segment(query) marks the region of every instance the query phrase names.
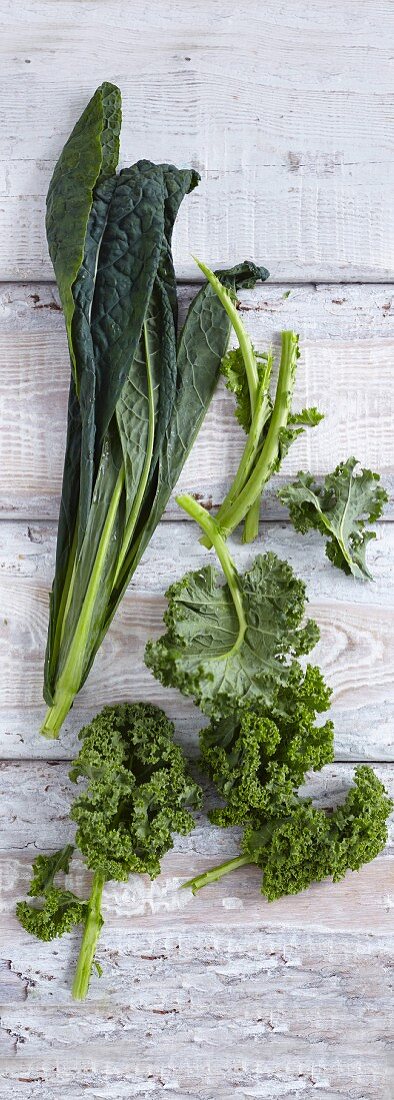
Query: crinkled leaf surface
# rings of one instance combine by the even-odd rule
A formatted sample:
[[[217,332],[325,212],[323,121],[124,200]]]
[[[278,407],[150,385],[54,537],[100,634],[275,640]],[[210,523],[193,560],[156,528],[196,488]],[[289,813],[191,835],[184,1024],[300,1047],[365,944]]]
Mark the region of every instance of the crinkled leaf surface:
[[[251,568],[238,578],[248,627],[241,645],[237,646],[239,624],[228,584],[220,585],[217,572],[211,565],[187,575],[168,589],[168,609],[165,615],[167,633],[156,642],[148,643],[145,660],[148,666],[163,684],[176,687],[184,694],[192,696],[203,712],[214,717],[220,717],[260,701],[267,709],[274,704],[281,686],[286,685],[296,656],[309,652],[317,640],[320,632],[312,620],[301,626],[305,603],[305,585],[297,578],[288,564],[271,553],[257,556]]]
[[[309,800],[299,799],[293,811],[274,822],[262,823],[260,827],[250,825],[245,830],[242,845],[243,853],[263,869],[262,892],[270,901],[306,889],[310,884],[331,877],[337,882],[350,870],[357,870],[365,863],[375,858],[384,847],[387,840],[387,818],[393,806],[384,787],[370,767],[363,765],[355,769],[354,783],[347,795],[345,802],[331,813],[315,808]]]
[[[296,530],[305,533],[314,527],[327,537],[326,553],[331,562],[346,573],[361,579],[372,578],[366,562],[366,553],[368,542],[376,537],[375,533],[366,528],[366,523],[377,521],[388,498],[385,490],[378,485],[380,478],[378,474],[366,469],[354,473],[359,462],[351,456],[346,462],[340,463],[332,474],[328,474],[320,486],[309,473],[299,471],[297,479],[279,492],[280,499],[288,508]]]
[[[182,750],[173,742],[174,726],[160,709],[150,704],[136,703],[105,707],[80,733],[82,747],[69,775],[76,782],[80,776],[88,779],[87,788],[74,800],[71,815],[77,824],[76,842],[90,868],[102,873],[106,879],[126,880],[131,872],[147,872],[152,878],[160,872],[160,859],[173,844],[172,832],[189,833],[193,826],[193,820],[187,807],[200,805],[200,790],[188,774]]]
[[[48,941],[61,936],[65,933],[71,931],[74,926],[86,920],[88,909],[88,903],[81,900],[70,891],[50,886],[44,893],[42,906],[35,906],[27,902],[17,902],[16,911],[17,917],[26,931],[44,941]]]
[[[118,162],[121,119],[121,100],[119,88],[105,81],[96,91],[73,130],[56,165],[49,187],[47,201],[46,227],[49,250],[59,288],[65,319],[72,361],[75,366],[71,328],[74,306],[72,288],[83,260],[86,232],[92,207],[93,191],[98,181],[114,174]]]
[[[40,855],[33,861],[33,875],[29,891],[30,896],[39,896],[45,893],[48,887],[53,885],[56,874],[60,872],[67,874],[69,871],[70,862],[74,851],[73,845],[67,845],[62,849],[48,856]]]

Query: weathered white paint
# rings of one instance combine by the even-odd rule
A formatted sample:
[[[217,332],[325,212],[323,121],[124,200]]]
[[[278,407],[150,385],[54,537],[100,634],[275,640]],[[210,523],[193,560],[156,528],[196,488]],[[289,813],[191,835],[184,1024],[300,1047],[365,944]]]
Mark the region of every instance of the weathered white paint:
[[[390,492],[394,487],[394,453],[392,427],[394,416],[394,307],[391,287],[296,287],[285,300],[286,285],[274,288],[266,284],[241,296],[244,319],[257,347],[262,350],[278,339],[280,330],[291,327],[300,332],[302,355],[298,369],[294,408],[316,403],[325,414],[325,421],[296,441],[283,464],[281,476],[269,488],[264,512],[271,517],[286,515],[276,499],[275,488],[304,467],[321,476],[352,453],[365,464],[380,471]],[[57,518],[63,463],[69,371],[63,320],[53,286],[4,287],[0,296],[0,354],[2,365],[0,384],[0,509],[3,515],[49,518]],[[219,504],[237,467],[245,438],[234,416],[234,401],[221,383],[177,488],[197,493],[205,503]],[[173,500],[166,513],[169,519],[178,513]],[[191,293],[190,288],[181,295],[183,311]]]
[[[143,655],[146,639],[163,631],[164,590],[187,569],[199,567],[213,558],[199,544],[197,527],[191,523],[160,524],[102,646],[89,677],[64,727],[60,744],[45,743],[37,733],[42,714],[42,674],[48,610],[48,592],[54,570],[55,525],[4,523],[0,524],[0,595],[2,614],[0,621],[0,656],[3,678],[0,688],[0,751],[3,756],[69,755],[75,748],[75,734],[91,713],[106,701],[127,698],[152,698],[186,726],[188,738],[193,738],[202,721],[196,709],[174,691],[164,691],[144,666]],[[256,551],[272,551],[289,560],[297,574],[305,578],[310,605],[307,612],[318,619],[322,638],[312,657],[322,668],[334,692],[333,716],[335,720],[338,756],[357,759],[389,759],[394,757],[393,625],[394,619],[394,582],[393,573],[394,533],[393,524],[378,524],[376,540],[370,546],[369,559],[375,583],[357,582],[334,569],[325,557],[323,541],[316,532],[301,539],[288,524],[275,523],[262,526],[261,539],[253,548],[232,540],[233,553],[240,569],[247,567]]]
[[[361,279],[393,276],[394,234],[390,135],[393,68],[391,42],[393,9],[389,1],[332,0],[323,7],[319,0],[310,3],[249,0],[229,8],[227,0],[172,0],[169,8],[160,3],[125,4],[122,0],[56,0],[26,0],[22,7],[4,2],[1,7],[2,73],[6,108],[0,134],[1,187],[0,278],[49,278],[51,271],[44,235],[44,200],[54,163],[74,124],[97,85],[105,78],[119,83],[123,94],[122,165],[143,157],[194,165],[202,175],[201,187],[184,203],[175,240],[175,254],[180,277],[193,274],[192,253],[203,256],[209,264],[252,254],[271,268],[274,278]]]
[[[15,758],[0,769],[0,904],[1,1100],[82,1100],[292,1100],[392,1100],[390,966],[392,954],[392,839],[385,855],[336,886],[324,883],[295,898],[269,905],[258,895],[259,873],[251,867],[193,899],[178,883],[210,862],[236,852],[237,833],[214,830],[200,814],[192,837],[177,840],[156,882],[134,876],[129,883],[105,888],[105,923],[98,951],[104,978],[93,977],[89,1001],[74,1006],[68,992],[80,934],[47,945],[29,939],[14,919],[14,901],[25,893],[34,852],[59,845],[69,829],[67,764],[56,761],[75,752],[77,728],[108,698],[152,696],[176,719],[177,734],[195,755],[200,717],[186,701],[159,688],[143,670],[142,653],[147,633],[159,631],[165,584],[205,559],[192,524],[181,523],[173,501],[165,517],[178,523],[159,528],[60,741],[52,746],[37,735],[48,593],[53,567],[55,528],[38,520],[56,520],[62,464],[68,367],[62,319],[53,285],[0,285],[0,512],[25,522],[0,524],[0,757]],[[323,405],[327,422],[288,458],[287,475],[305,464],[321,475],[352,451],[381,473],[393,492],[393,285],[356,285],[394,277],[393,161],[390,144],[393,81],[392,6],[388,0],[321,0],[242,1],[231,8],[226,0],[127,4],[122,0],[29,0],[22,6],[3,0],[0,11],[2,115],[0,130],[0,279],[52,280],[44,233],[44,196],[55,160],[72,126],[96,86],[105,78],[118,82],[123,93],[122,165],[143,156],[195,165],[203,175],[199,189],[184,203],[175,237],[176,266],[181,279],[196,279],[192,251],[212,264],[251,256],[270,267],[274,283],[242,295],[242,310],[256,345],[263,348],[286,326],[300,331],[304,353],[299,372],[299,400]],[[393,528],[382,522],[369,555],[376,584],[354,585],[329,566],[317,535],[301,540],[284,522],[263,526],[263,546],[287,557],[307,582],[312,612],[323,626],[317,656],[333,686],[337,757],[380,760],[379,774],[392,784],[394,711],[393,678]],[[180,485],[217,504],[236,466],[242,442],[229,399],[220,391]],[[334,802],[351,780],[352,767],[340,762],[318,779]],[[284,518],[271,491],[265,505],[265,519]],[[71,879],[75,888],[88,889],[88,879],[79,862]],[[233,544],[240,565],[247,562],[248,550]],[[295,285],[313,279],[347,285]],[[180,289],[182,312],[192,292]]]

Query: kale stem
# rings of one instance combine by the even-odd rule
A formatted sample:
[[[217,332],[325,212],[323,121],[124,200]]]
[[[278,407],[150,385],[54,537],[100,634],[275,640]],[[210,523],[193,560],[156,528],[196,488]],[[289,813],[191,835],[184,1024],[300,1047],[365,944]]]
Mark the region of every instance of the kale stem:
[[[293,331],[283,331],[282,336],[282,342],[280,366],[274,406],[265,442],[260,455],[249,478],[235,500],[220,517],[220,526],[224,539],[232,532],[244,518],[251,506],[260,495],[265,484],[273,472],[280,453],[280,431],[287,426],[295,378],[296,363],[298,356],[298,337]]]
[[[105,879],[101,873],[97,872],[94,875],[92,889],[89,901],[87,918],[85,924],[72,990],[72,995],[75,1000],[82,1000],[86,997],[88,990],[97,942],[103,922],[101,910],[102,893]]]
[[[252,418],[251,426],[237,472],[225,498],[215,517],[216,522],[221,526],[222,517],[226,515],[229,508],[234,502],[246,483],[252,471],[260,445],[262,433],[271,412],[269,398],[268,389],[272,365],[272,355],[268,359],[267,366],[261,387],[259,399],[256,404]],[[213,543],[204,535],[199,541],[209,549]],[[257,497],[257,536],[260,503]],[[255,522],[255,516],[251,522],[251,530]],[[249,537],[246,541],[253,541]],[[256,507],[255,503],[252,508]]]
[[[244,484],[251,471],[259,444],[263,428],[270,411],[266,386],[268,386],[273,357],[269,356],[264,381],[259,386],[259,376],[255,353],[252,343],[239,315],[233,298],[214,273],[203,263],[195,258],[199,267],[212,286],[227,313],[236,334],[244,363],[248,386],[252,419],[252,423],[248,438],[237,474],[221,507],[225,509],[230,505]],[[252,504],[252,515],[248,528],[251,536],[244,541],[250,541],[258,534],[259,505]],[[206,535],[199,541],[210,549],[212,544]],[[220,508],[217,518],[220,524],[221,509]],[[257,531],[256,528],[256,510],[257,512]]]
[[[209,870],[182,884],[181,888],[185,889],[190,887],[194,895],[199,890],[209,884],[217,881],[227,874],[237,869],[251,863],[250,856],[242,855],[225,862]]]
[[[237,337],[245,366],[251,403],[253,413],[259,383],[256,359],[252,343],[248,334],[238,314],[234,297],[215,274],[201,261],[193,257],[200,269],[208,280],[228,315]]]
[[[260,511],[260,495],[258,495],[246,514],[242,539],[242,543],[251,543],[257,538],[259,529]]]
[[[63,667],[57,682],[53,704],[48,710],[41,731],[44,736],[55,739],[79,689],[85,665],[86,653],[94,608],[102,579],[103,570],[124,484],[124,467],[122,466],[119,472],[101,536],[96,556],[79,617]]]
[[[51,659],[51,666],[55,671],[59,654],[61,642],[63,636],[65,623],[67,616],[71,600],[75,577],[77,544],[78,538],[78,515],[77,515],[72,543],[67,565],[67,569],[57,616]]]
[[[186,511],[200,526],[209,537],[218,557],[228,584],[238,619],[239,627],[239,633],[231,652],[236,652],[242,644],[247,627],[242,598],[237,571],[233,561],[215,520],[189,495],[185,494],[176,498],[178,505]]]

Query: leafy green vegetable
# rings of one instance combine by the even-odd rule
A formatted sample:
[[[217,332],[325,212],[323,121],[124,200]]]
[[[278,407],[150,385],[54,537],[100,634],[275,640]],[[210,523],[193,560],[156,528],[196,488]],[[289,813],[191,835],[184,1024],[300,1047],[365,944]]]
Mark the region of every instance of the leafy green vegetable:
[[[55,578],[52,589],[43,693],[49,709],[41,732],[55,737],[87,675],[123,594],[164,509],[201,424],[216,385],[220,364],[229,339],[230,321],[211,285],[203,288],[192,303],[177,346],[177,294],[171,247],[173,224],[183,197],[197,186],[197,172],[141,161],[116,175],[120,122],[120,92],[106,82],[98,89],[68,141],[55,168],[48,193],[47,226],[48,243],[63,303],[73,372],[70,387],[68,429],[58,535]],[[237,286],[251,286],[269,273],[247,261],[218,276],[233,292]]]
[[[195,892],[245,864],[257,864],[263,871],[261,891],[269,900],[275,900],[285,895],[298,893],[313,883],[329,877],[338,882],[349,869],[356,870],[379,854],[387,841],[387,818],[393,807],[383,785],[369,766],[358,766],[355,771],[355,784],[348,792],[345,802],[333,811],[314,808],[311,800],[298,797],[295,793],[290,766],[267,767],[265,758],[274,744],[267,737],[265,750],[261,751],[261,740],[256,740],[255,726],[250,743],[244,727],[244,761],[241,776],[245,784],[243,793],[240,778],[238,805],[232,788],[228,809],[211,816],[220,824],[239,823],[242,818],[245,825],[241,846],[242,854],[197,876],[183,885]],[[259,782],[258,767],[248,775],[247,759],[253,757],[253,749],[267,775],[266,783]],[[321,746],[326,741],[322,762],[330,756],[332,740],[329,722],[321,734]],[[262,723],[260,719],[260,735],[262,739]]]
[[[61,872],[68,873],[71,859],[74,851],[74,845],[68,845],[49,856],[39,855],[35,860],[33,866],[34,874],[30,885],[29,896],[40,896],[50,887],[54,885],[54,879],[57,873]]]
[[[267,709],[274,706],[280,693],[298,674],[299,666],[296,657],[309,652],[320,636],[317,626],[312,620],[301,626],[305,604],[305,584],[295,576],[290,566],[271,553],[256,558],[250,570],[239,575],[214,520],[190,496],[177,497],[178,502],[201,526],[213,543],[223,569],[227,584],[219,584],[216,570],[211,565],[188,574],[170,587],[166,593],[169,603],[165,618],[167,633],[157,641],[148,643],[145,653],[145,662],[156,677],[166,686],[178,687],[183,694],[192,696],[203,712],[215,718],[229,715],[262,699]]]
[[[40,908],[21,901],[17,907],[18,918],[27,931],[46,941],[61,935],[77,923],[84,922],[84,933],[73,986],[73,997],[83,999],[87,993],[98,938],[102,925],[101,900],[104,883],[108,880],[126,881],[132,872],[147,873],[152,879],[159,874],[161,857],[173,846],[172,832],[187,834],[193,827],[193,819],[187,807],[198,807],[201,802],[201,790],[188,774],[181,749],[173,741],[174,727],[161,710],[151,704],[124,704],[106,707],[79,734],[83,746],[71,768],[70,777],[76,783],[81,777],[88,784],[72,804],[71,817],[77,823],[76,844],[94,875],[89,902],[82,901],[69,891],[54,886],[54,876],[61,870],[68,873],[73,847],[69,846],[49,857],[39,856],[33,864],[33,878],[29,893],[43,898]]]
[[[281,463],[291,444],[307,427],[317,425],[323,417],[316,408],[306,409],[296,415],[291,412],[292,398],[299,352],[297,335],[290,331],[281,333],[281,355],[275,399],[272,401],[269,390],[273,361],[272,353],[264,354],[256,352],[236,308],[234,296],[223,287],[215,274],[202,262],[196,261],[227,312],[240,346],[227,354],[222,361],[222,372],[226,378],[227,386],[236,396],[236,416],[248,436],[238,470],[227,494],[215,518],[225,539],[245,517],[243,540],[248,543],[257,537],[262,493],[269,478],[279,470]],[[209,548],[213,544],[207,535],[200,541]]]
[[[202,765],[215,784],[219,794],[226,802],[225,808],[215,809],[210,813],[211,820],[220,826],[244,824],[255,814],[270,816],[273,803],[276,814],[280,805],[285,809],[292,807],[294,800],[294,788],[301,784],[307,769],[318,769],[333,760],[333,723],[329,720],[316,726],[316,716],[329,708],[331,693],[318,668],[308,665],[304,673],[299,665],[294,670],[290,681],[281,692],[273,708],[268,711],[262,710],[262,703],[256,702],[254,709],[249,708],[210,724],[200,735]]]
[[[88,913],[88,903],[81,900],[73,892],[53,886],[47,887],[41,895],[44,903],[40,906],[33,906],[26,902],[18,902],[16,908],[17,917],[26,931],[44,941],[48,941],[61,936],[72,929],[75,925],[85,921]],[[35,862],[32,869],[35,870]]]
[[[121,123],[121,100],[119,88],[105,81],[97,90],[71,133],[53,173],[48,192],[47,203],[46,226],[49,250],[59,288],[65,319],[72,364],[76,370],[76,361],[71,327],[75,308],[73,285],[83,262],[85,243],[95,187],[112,176],[116,169],[119,153],[119,138]]]
[[[326,476],[322,485],[317,484],[312,475],[299,470],[297,479],[279,492],[280,499],[289,509],[291,519],[297,531],[304,534],[313,527],[327,537],[326,555],[334,565],[359,579],[373,579],[366,563],[366,552],[369,541],[376,537],[375,533],[366,529],[366,522],[373,522],[378,519],[388,498],[386,491],[378,485],[380,478],[378,474],[366,469],[354,472],[359,462],[351,456],[347,461],[339,464],[332,474]]]

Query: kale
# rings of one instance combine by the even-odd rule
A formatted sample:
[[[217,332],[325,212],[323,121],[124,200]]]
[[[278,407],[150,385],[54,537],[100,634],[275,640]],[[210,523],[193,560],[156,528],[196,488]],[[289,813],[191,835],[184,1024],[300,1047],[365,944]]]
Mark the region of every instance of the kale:
[[[74,924],[84,923],[84,932],[73,985],[73,998],[83,999],[87,993],[98,939],[102,925],[101,901],[104,884],[109,880],[126,881],[131,873],[147,873],[152,879],[160,873],[160,860],[173,845],[172,833],[187,834],[193,827],[193,819],[189,809],[201,805],[201,790],[189,775],[181,748],[173,742],[174,726],[158,707],[144,703],[124,704],[105,707],[80,733],[81,749],[70,770],[70,778],[76,783],[81,779],[85,781],[84,790],[76,796],[71,809],[71,817],[77,824],[76,845],[90,870],[94,872],[89,901],[82,900],[68,890],[54,885],[54,878],[61,871],[68,873],[74,848],[70,845],[51,856],[38,856],[33,865],[33,876],[29,893],[42,899],[39,906],[19,901],[16,914],[25,930],[43,940],[49,940],[71,930]]]
[[[378,485],[380,478],[378,474],[366,469],[355,470],[359,465],[355,457],[350,457],[347,461],[339,464],[334,471],[326,476],[322,485],[318,485],[311,474],[299,471],[297,479],[279,492],[279,498],[289,509],[290,517],[297,531],[304,534],[311,529],[316,529],[327,539],[326,554],[332,564],[359,579],[373,579],[366,563],[366,551],[370,540],[376,539],[376,534],[365,527],[367,522],[375,522],[380,516],[388,497],[386,491]]]
[[[230,320],[211,284],[203,286],[190,306],[182,332],[177,341],[177,292],[171,245],[173,227],[182,200],[200,181],[196,171],[143,160],[117,173],[121,111],[120,90],[106,81],[96,92],[70,136],[54,170],[47,197],[47,238],[64,312],[72,368],[69,399],[68,428],[58,532],[55,576],[52,589],[44,677],[44,696],[49,708],[41,732],[55,738],[87,675],[126,588],[159,521],[209,406],[229,339]],[[269,273],[249,260],[217,275],[232,293],[237,286],[251,286]]]

